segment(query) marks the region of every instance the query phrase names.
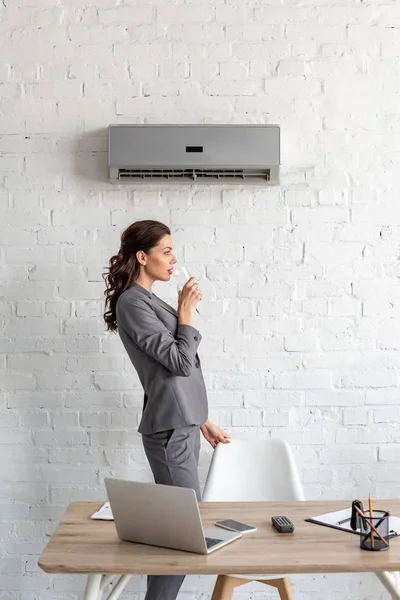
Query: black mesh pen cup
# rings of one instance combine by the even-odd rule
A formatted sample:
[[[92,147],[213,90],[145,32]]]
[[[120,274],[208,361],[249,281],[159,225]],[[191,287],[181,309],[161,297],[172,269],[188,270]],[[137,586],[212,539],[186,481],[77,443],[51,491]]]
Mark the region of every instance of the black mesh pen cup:
[[[360,542],[360,548],[364,550],[375,551],[381,551],[389,549],[389,512],[386,511],[372,510],[372,518],[369,511],[364,510],[364,517],[360,517],[360,525],[361,529]]]

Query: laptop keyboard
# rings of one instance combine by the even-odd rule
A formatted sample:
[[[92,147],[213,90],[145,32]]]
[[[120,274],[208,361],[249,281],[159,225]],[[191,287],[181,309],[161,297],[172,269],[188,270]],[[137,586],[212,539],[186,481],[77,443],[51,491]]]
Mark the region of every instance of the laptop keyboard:
[[[209,537],[205,537],[206,544],[207,548],[208,549],[222,542],[224,540],[211,538]]]

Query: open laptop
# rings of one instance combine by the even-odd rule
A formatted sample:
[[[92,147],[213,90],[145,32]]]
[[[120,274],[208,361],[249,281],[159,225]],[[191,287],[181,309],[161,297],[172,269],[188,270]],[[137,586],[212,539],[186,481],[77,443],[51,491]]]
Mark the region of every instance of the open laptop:
[[[105,478],[105,483],[118,535],[121,540],[170,548],[202,554],[208,554],[241,537],[240,533],[227,531],[217,527],[203,528],[195,491],[191,489],[150,483],[146,483],[110,478]]]

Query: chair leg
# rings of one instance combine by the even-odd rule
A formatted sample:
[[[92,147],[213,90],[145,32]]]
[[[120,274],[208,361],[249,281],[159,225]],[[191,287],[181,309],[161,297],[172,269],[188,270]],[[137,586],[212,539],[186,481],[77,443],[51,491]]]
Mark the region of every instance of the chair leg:
[[[270,580],[256,580],[262,583],[278,588],[277,589],[281,600],[294,600],[291,588],[290,581],[288,577],[278,579]]]
[[[245,584],[249,582],[249,580],[232,577],[228,575],[218,575],[214,588],[211,600],[230,600],[232,595],[235,588],[241,585]]]
[[[399,572],[376,572],[375,574],[381,582],[391,595],[392,600],[400,600],[400,583]]]
[[[103,574],[88,574],[87,579],[84,595],[84,600],[100,600],[100,588],[103,577]]]

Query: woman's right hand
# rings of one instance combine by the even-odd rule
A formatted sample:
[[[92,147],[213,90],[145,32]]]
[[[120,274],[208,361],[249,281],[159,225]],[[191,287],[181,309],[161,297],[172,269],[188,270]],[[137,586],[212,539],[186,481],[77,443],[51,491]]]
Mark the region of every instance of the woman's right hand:
[[[202,298],[202,294],[199,287],[195,277],[191,277],[186,283],[183,287],[178,293],[178,313],[192,315],[192,314],[198,303]]]

